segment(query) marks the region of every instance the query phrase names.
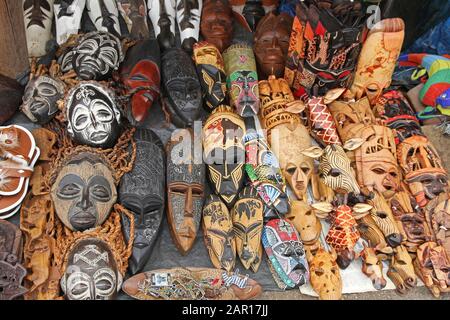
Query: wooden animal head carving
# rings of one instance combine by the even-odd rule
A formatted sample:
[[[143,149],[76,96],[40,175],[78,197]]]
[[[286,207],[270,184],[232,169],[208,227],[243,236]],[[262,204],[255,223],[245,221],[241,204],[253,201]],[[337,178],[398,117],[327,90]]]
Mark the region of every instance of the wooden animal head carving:
[[[320,248],[310,262],[310,281],[313,288],[321,300],[340,300],[342,297],[342,281],[339,268],[336,262],[337,255],[334,249],[329,252],[322,248]]]
[[[362,262],[362,271],[366,276],[370,278],[375,289],[380,290],[384,288],[387,283],[384,277],[383,272],[383,265],[380,257],[376,254],[376,249],[368,246],[364,245],[364,249],[361,253]]]
[[[401,245],[394,249],[394,254],[391,259],[391,263],[389,269],[387,273],[388,276],[395,285],[398,293],[403,294],[412,288],[416,286],[417,279],[412,262],[412,259],[405,247]]]
[[[450,195],[447,193],[441,193],[438,197],[434,199],[429,202],[425,209],[426,221],[428,225],[431,229],[433,239],[436,243],[444,248],[448,256],[450,256]]]
[[[310,205],[303,201],[291,201],[291,209],[289,213],[285,216],[288,220],[292,222],[299,234],[304,245],[311,245],[318,241],[321,233],[322,227],[320,220],[318,219]]]

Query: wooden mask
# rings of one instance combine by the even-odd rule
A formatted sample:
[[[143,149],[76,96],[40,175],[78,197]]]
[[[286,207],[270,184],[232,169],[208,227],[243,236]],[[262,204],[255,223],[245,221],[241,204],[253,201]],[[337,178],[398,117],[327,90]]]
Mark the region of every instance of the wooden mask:
[[[205,123],[203,129],[203,139],[204,159],[208,166],[209,178],[214,188],[215,193],[219,195],[228,207],[231,208],[236,200],[238,194],[244,183],[244,175],[245,149],[243,139],[245,128],[245,124],[241,117],[234,113],[230,107],[222,105],[214,110]]]
[[[404,295],[407,291],[416,286],[417,282],[417,277],[415,273],[414,268],[411,257],[406,249],[402,244],[394,249],[394,255],[392,256],[390,266],[387,275],[396,287],[397,292]]]
[[[261,243],[261,239],[263,224],[263,215],[264,205],[254,188],[247,186],[240,194],[239,199],[236,203],[231,213],[232,214],[233,226],[236,242],[237,253],[243,265],[247,269],[251,269],[256,273],[262,260],[263,249]]]
[[[147,22],[147,7],[146,0],[122,0],[117,2],[118,7],[119,11],[127,26],[128,32],[129,33],[128,37],[135,40],[141,40],[150,38],[150,33],[149,28]]]
[[[442,193],[437,197],[429,202],[425,209],[426,220],[431,229],[433,235],[433,239],[436,243],[444,248],[448,256],[450,256],[450,232],[447,230],[450,229],[450,195],[446,192],[447,193]]]
[[[126,107],[127,118],[131,123],[135,125],[143,123],[147,117],[154,102],[159,98],[160,92],[161,75],[160,70],[160,52],[158,42],[153,40],[141,40],[128,50],[125,59],[120,68],[120,79],[123,86],[124,86],[122,95],[128,98],[129,103]]]
[[[119,22],[119,12],[117,2],[113,1],[95,0],[86,0],[86,11],[92,23],[97,31],[102,31],[111,33],[118,37],[122,36],[121,35],[121,30]]]
[[[168,206],[167,215],[172,237],[179,251],[184,255],[188,253],[194,244],[201,219],[204,196],[205,174],[205,166],[203,162],[199,164],[195,163],[195,153],[193,131],[189,131],[188,139],[184,139],[176,141],[172,140],[167,146],[167,184]],[[184,145],[189,145],[189,148],[185,148]],[[183,158],[182,163],[180,160],[181,155]],[[184,154],[186,151],[188,155]]]
[[[291,201],[291,209],[290,214],[286,215],[286,219],[290,221],[294,225],[300,236],[302,241],[305,246],[310,246],[316,244],[319,240],[322,228],[321,222],[320,221],[314,212],[311,206],[304,201]]]
[[[266,78],[271,75],[275,75],[275,77],[279,78],[283,76],[291,31],[293,18],[289,14],[283,13],[275,15],[272,11],[259,21],[255,34],[254,39],[255,44],[254,49],[259,69],[261,73],[262,77]]]
[[[432,199],[436,197],[441,193],[448,191],[448,181],[447,174],[442,164],[437,152],[427,138],[420,136],[413,136],[404,140],[398,147],[397,156],[398,154],[398,162],[403,171],[406,181],[412,194],[416,199],[419,206],[424,207]]]
[[[240,116],[247,117],[257,115],[259,111],[259,100],[258,77],[255,58],[252,48],[245,44],[234,44],[227,49],[223,54],[225,65],[225,69],[227,76],[227,89],[229,90],[230,102]]]
[[[0,296],[0,300],[11,300],[23,295],[27,292],[26,288],[22,286],[22,282],[27,273],[26,269],[21,265],[23,245],[22,234],[18,227],[8,221],[0,220]]]
[[[213,44],[221,52],[228,48],[231,42],[233,31],[233,13],[227,0],[205,0],[203,6],[201,18],[200,30],[203,37],[207,42]]]
[[[269,266],[273,276],[277,284],[281,289],[294,288],[304,285],[309,281],[309,269],[304,248],[299,236],[292,223],[284,219],[272,219],[266,223],[263,229],[262,240],[263,245],[269,260]]]
[[[181,46],[186,52],[192,53],[193,45],[199,40],[200,26],[200,16],[202,9],[203,0],[175,0],[176,10],[176,18],[180,34]]]
[[[371,280],[373,285],[376,290],[381,290],[385,287],[387,283],[384,277],[383,272],[383,265],[381,259],[381,257],[376,254],[376,248],[369,247],[364,244],[364,250],[360,254],[362,261],[362,272]]]
[[[25,29],[28,49],[28,54],[30,58],[36,58],[44,56],[47,52],[47,43],[52,40],[52,25],[54,13],[54,4],[55,0],[38,0],[40,1],[23,0],[23,9]]]
[[[324,300],[340,300],[342,297],[342,280],[339,268],[336,262],[337,256],[333,248],[330,253],[321,247],[310,261],[310,279],[311,285],[316,293],[319,295],[319,299]]]
[[[231,271],[234,269],[236,256],[236,241],[234,235],[232,219],[228,209],[218,196],[214,195],[210,195],[206,200],[203,210],[203,227],[204,239],[211,261],[215,268]]]
[[[401,18],[394,18],[383,20],[374,25],[370,30],[365,41],[360,54],[354,80],[351,89],[357,100],[366,95],[369,99],[371,105],[374,105],[384,90],[390,86],[393,72],[403,44],[405,24]]]
[[[116,202],[117,194],[114,178],[110,167],[101,160],[96,154],[89,152],[83,152],[70,158],[60,170],[51,188],[51,196],[58,216],[65,226],[74,231],[82,231],[102,225],[109,215],[113,206]]]
[[[206,42],[199,42],[194,45],[193,53],[194,61],[195,61],[200,82],[202,87],[203,97],[207,106],[212,110],[224,103],[226,96],[226,79],[224,62],[219,50],[213,45]]]
[[[86,0],[54,0],[55,23],[56,35],[56,40],[59,45],[66,43],[70,36],[78,34],[79,30],[81,26],[81,22],[83,14],[86,4]]]

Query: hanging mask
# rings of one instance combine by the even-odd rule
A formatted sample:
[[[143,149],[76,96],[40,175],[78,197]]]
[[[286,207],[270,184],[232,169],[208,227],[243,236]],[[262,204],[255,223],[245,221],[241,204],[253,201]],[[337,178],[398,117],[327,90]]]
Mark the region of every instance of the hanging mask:
[[[262,242],[270,263],[269,264],[272,274],[277,284],[281,289],[294,288],[304,285],[309,281],[309,269],[304,248],[299,236],[292,223],[284,219],[272,219],[264,225],[262,236]]]
[[[98,82],[82,82],[69,92],[65,99],[66,118],[68,119],[67,127],[67,131],[74,141],[78,143],[95,147],[108,148],[113,146],[116,142],[121,130],[121,116],[120,111],[116,105],[116,98],[113,92]]]
[[[369,98],[371,105],[374,105],[384,90],[390,86],[393,72],[403,44],[405,24],[401,18],[394,18],[380,21],[371,28],[364,43],[359,59],[353,84],[351,88],[352,93],[359,99],[365,95]]]
[[[175,23],[176,13],[175,0],[148,0],[147,3],[148,10],[148,14],[153,26],[154,33],[159,43],[160,47],[164,50],[175,46]]]
[[[263,224],[263,213],[264,205],[254,188],[247,186],[241,193],[232,211],[233,228],[236,239],[236,243],[237,253],[243,265],[247,270],[251,268],[254,272],[258,271],[262,258],[263,249],[261,245],[261,239]]]
[[[232,219],[228,209],[218,196],[214,195],[210,195],[206,200],[203,210],[203,229],[205,244],[210,256],[211,261],[215,268],[222,269],[229,271],[233,270],[234,268],[236,256],[236,241],[234,235]]]
[[[200,14],[202,11],[202,6],[203,0],[176,0],[176,16],[178,27],[180,33],[181,47],[187,52],[192,53],[192,49],[193,45],[197,42],[199,38],[200,26]]]
[[[23,98],[23,103],[21,107],[22,112],[33,122],[41,124],[46,124],[54,117],[59,110],[56,102],[64,97],[65,87],[62,82],[49,76],[44,76],[44,75],[33,79],[27,84]]]
[[[115,257],[109,245],[105,242],[96,238],[87,238],[77,242],[68,254],[66,270],[61,279],[61,287],[67,300],[113,300],[121,289],[122,281],[122,276],[118,269],[118,265]]]
[[[97,31],[102,31],[111,33],[118,37],[122,36],[119,21],[119,14],[117,5],[116,1],[94,0],[86,0],[86,10],[89,17],[92,23],[94,24]]]
[[[193,56],[197,67],[197,71],[202,88],[203,96],[207,106],[212,110],[214,109],[224,102],[226,98],[226,78],[224,68],[224,61],[218,49],[213,45],[206,42],[199,42],[194,45]]]
[[[420,207],[424,207],[432,199],[436,197],[441,193],[448,191],[448,181],[447,174],[442,164],[437,152],[427,138],[420,136],[413,136],[404,140],[398,147],[397,153],[398,155],[398,162],[404,173],[405,180],[408,185],[412,195],[415,197],[417,202]]]
[[[254,53],[251,47],[245,44],[236,44],[231,46],[222,54],[225,62],[225,68],[227,76],[227,87],[229,91],[230,99],[232,106],[234,106],[240,116],[247,117],[257,115],[259,110],[259,101],[258,78]]]
[[[278,78],[283,77],[292,25],[292,17],[285,13],[278,15],[278,16],[271,12],[262,19],[258,25],[255,35],[255,43],[254,50],[261,76],[265,78],[271,75],[275,75]]]
[[[43,0],[37,1],[27,0],[23,0],[23,9],[25,29],[29,58],[36,58],[41,57],[47,54],[47,43],[52,40],[52,25],[54,13],[54,9],[53,5],[56,0]]]
[[[11,300],[23,295],[27,292],[26,288],[22,286],[22,282],[27,273],[26,269],[21,265],[23,240],[22,239],[22,234],[18,227],[8,221],[0,220],[0,296],[0,300]]]
[[[101,80],[109,78],[114,70],[117,70],[124,59],[124,55],[122,49],[122,45],[119,39],[111,33],[100,31],[94,31],[84,35],[79,41],[77,45],[65,57],[62,62],[64,71],[65,70],[64,66],[71,58],[72,62],[72,66],[80,79],[85,80]]]
[[[104,161],[95,154],[90,152],[84,152],[71,157],[60,170],[57,175],[56,179],[51,188],[51,195],[57,215],[60,219],[69,229],[77,231],[82,231],[102,225],[109,215],[117,197],[115,182],[110,167],[106,165]]]
[[[195,67],[191,58],[185,51],[177,48],[173,48],[164,52],[162,59],[162,78],[166,96],[168,101],[167,106],[171,114],[173,123],[180,127],[191,126],[200,116],[200,111],[202,107],[202,95],[200,82],[196,72]]]
[[[209,175],[210,181],[213,185],[215,193],[218,194],[228,207],[231,208],[236,200],[238,194],[244,183],[244,175],[245,149],[243,139],[245,128],[244,121],[227,106],[222,105],[214,110],[205,123],[203,129],[203,138],[204,158],[208,166]]]
[[[150,33],[149,28],[147,22],[147,7],[146,0],[119,0],[117,4],[118,5],[118,9],[127,26],[128,32],[131,39],[139,40],[148,39],[150,38]]]
[[[160,54],[157,40],[141,40],[127,51],[126,57],[120,68],[120,78],[124,89],[123,96],[128,97],[129,104],[127,107],[127,118],[133,125],[141,124],[145,121],[154,102],[158,99],[160,92],[161,75],[160,72]]]
[[[231,8],[227,0],[205,0],[203,6],[201,17],[201,21],[200,30],[203,37],[207,42],[213,44],[221,53],[230,46],[233,33],[233,17]]]
[[[72,35],[78,34],[81,25],[81,21],[82,17],[86,4],[86,0],[55,0],[54,3],[55,20],[56,38],[57,43],[60,45],[64,44],[69,38]]]
[[[140,271],[148,260],[151,254],[160,229],[163,218],[165,205],[165,156],[162,143],[156,134],[150,130],[142,129],[138,129],[135,133],[134,137],[136,142],[136,158],[134,166],[132,170],[124,175],[121,181],[119,191],[120,203],[126,207],[135,217],[135,237],[132,256],[129,261],[129,269],[131,274],[135,274]],[[129,220],[124,219],[125,230],[129,230]],[[130,236],[129,232],[125,231],[125,238],[128,240]]]
[[[192,247],[195,241],[201,218],[204,196],[205,174],[205,166],[203,162],[197,164],[195,160],[202,155],[195,156],[194,140],[193,131],[188,131],[189,135],[184,135],[182,140],[175,141],[173,137],[167,148],[167,169],[168,219],[169,225],[173,239],[179,251],[184,255],[188,253]]]
[[[432,239],[438,244],[444,247],[446,252],[450,257],[450,233],[448,230],[450,227],[450,197],[448,193],[441,193],[438,197],[429,202],[425,209],[427,222],[431,229],[433,235]]]
[[[18,108],[21,104],[24,90],[22,86],[16,81],[0,74],[0,106],[1,104],[0,113],[0,125],[2,125],[12,117],[16,112]]]

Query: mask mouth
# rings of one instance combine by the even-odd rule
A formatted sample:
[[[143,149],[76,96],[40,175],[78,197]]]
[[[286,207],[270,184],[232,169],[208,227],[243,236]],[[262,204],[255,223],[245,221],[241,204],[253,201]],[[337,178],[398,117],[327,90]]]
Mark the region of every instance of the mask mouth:
[[[105,141],[108,137],[108,133],[106,131],[100,130],[101,131],[96,131],[91,134],[90,136],[90,140],[96,143],[101,143]]]
[[[80,231],[83,231],[94,227],[97,221],[97,219],[95,215],[89,212],[85,211],[81,211],[81,212],[76,213],[70,218],[70,222],[72,226],[76,229]]]

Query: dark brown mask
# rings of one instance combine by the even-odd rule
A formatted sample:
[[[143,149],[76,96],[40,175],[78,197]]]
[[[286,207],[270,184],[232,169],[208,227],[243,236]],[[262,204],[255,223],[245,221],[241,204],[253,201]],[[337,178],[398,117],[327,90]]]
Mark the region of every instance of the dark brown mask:
[[[231,8],[226,0],[206,0],[203,5],[202,15],[200,29],[201,34],[206,41],[214,45],[222,52],[230,45],[233,33],[232,12]]]

